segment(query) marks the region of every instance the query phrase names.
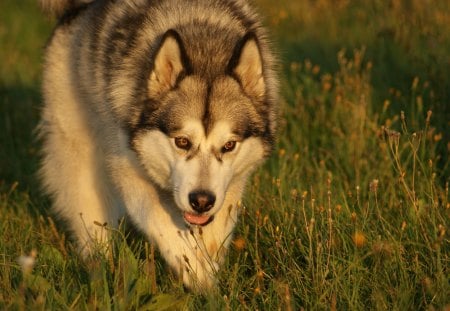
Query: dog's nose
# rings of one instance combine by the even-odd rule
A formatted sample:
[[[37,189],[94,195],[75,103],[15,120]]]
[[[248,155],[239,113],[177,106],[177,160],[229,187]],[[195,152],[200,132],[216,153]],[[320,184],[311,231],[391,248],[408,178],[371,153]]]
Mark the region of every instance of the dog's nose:
[[[194,191],[188,194],[190,204],[194,210],[198,212],[199,213],[203,213],[209,211],[214,205],[216,198],[214,194],[208,191],[202,190],[197,190],[199,191]]]

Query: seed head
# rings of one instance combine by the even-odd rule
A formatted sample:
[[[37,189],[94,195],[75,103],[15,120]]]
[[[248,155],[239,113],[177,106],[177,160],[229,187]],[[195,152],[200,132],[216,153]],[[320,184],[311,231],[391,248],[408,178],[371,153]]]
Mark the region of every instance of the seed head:
[[[407,225],[406,221],[403,221],[401,227],[401,231],[404,231],[406,229]]]
[[[357,216],[358,215],[354,212],[352,212],[351,217],[352,222],[356,222]]]
[[[298,193],[297,189],[291,189],[291,193],[290,191],[291,197],[294,201],[295,200],[298,198]]]
[[[419,83],[419,78],[416,76],[413,81],[412,85],[412,89],[415,90],[417,87]]]
[[[375,179],[371,181],[370,186],[370,191],[376,193],[377,191],[379,182],[378,179]]]

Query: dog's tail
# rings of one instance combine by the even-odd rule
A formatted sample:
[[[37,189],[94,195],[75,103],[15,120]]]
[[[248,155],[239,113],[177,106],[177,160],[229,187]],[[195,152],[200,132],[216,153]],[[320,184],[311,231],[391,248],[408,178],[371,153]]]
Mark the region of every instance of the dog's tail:
[[[93,0],[39,0],[39,2],[40,6],[44,13],[49,14],[47,15],[59,17],[61,16],[66,12],[70,10],[76,9],[89,3],[95,1]]]

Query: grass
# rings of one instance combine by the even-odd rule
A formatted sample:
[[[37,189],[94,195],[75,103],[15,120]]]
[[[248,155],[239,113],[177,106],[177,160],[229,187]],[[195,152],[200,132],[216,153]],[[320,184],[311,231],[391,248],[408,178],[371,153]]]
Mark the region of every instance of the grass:
[[[114,256],[83,262],[75,255],[74,247],[48,211],[49,203],[40,193],[34,174],[37,165],[39,144],[34,137],[33,130],[37,123],[41,98],[39,90],[42,49],[51,30],[52,21],[43,20],[33,1],[7,1],[0,4],[0,197],[0,309],[115,309],[159,310],[163,309],[288,310],[367,310],[448,310],[450,306],[450,245],[449,241],[450,205],[449,201],[450,97],[450,6],[446,0],[436,0],[431,6],[425,1],[330,1],[257,1],[275,38],[283,61],[282,84],[283,96],[278,148],[270,160],[254,174],[246,192],[243,211],[225,267],[220,272],[220,289],[203,297],[185,292],[179,282],[168,271],[154,247],[139,236],[124,236],[125,230],[114,231]],[[26,259],[35,259],[35,265],[26,269]]]

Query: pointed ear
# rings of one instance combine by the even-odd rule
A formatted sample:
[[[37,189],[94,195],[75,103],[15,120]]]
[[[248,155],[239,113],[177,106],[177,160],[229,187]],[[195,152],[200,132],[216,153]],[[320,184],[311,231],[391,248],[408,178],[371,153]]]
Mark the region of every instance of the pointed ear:
[[[249,33],[236,45],[235,50],[229,64],[228,69],[231,75],[237,78],[240,82],[245,92],[250,96],[261,100],[265,95],[265,83],[263,75],[262,56],[261,58],[260,50],[255,35],[251,33]]]
[[[161,44],[154,59],[153,69],[150,74],[148,85],[149,93],[150,97],[156,97],[161,94],[170,90],[175,86],[180,75],[186,73],[187,59],[181,39],[177,32],[173,30],[169,30],[164,35],[161,41]]]

